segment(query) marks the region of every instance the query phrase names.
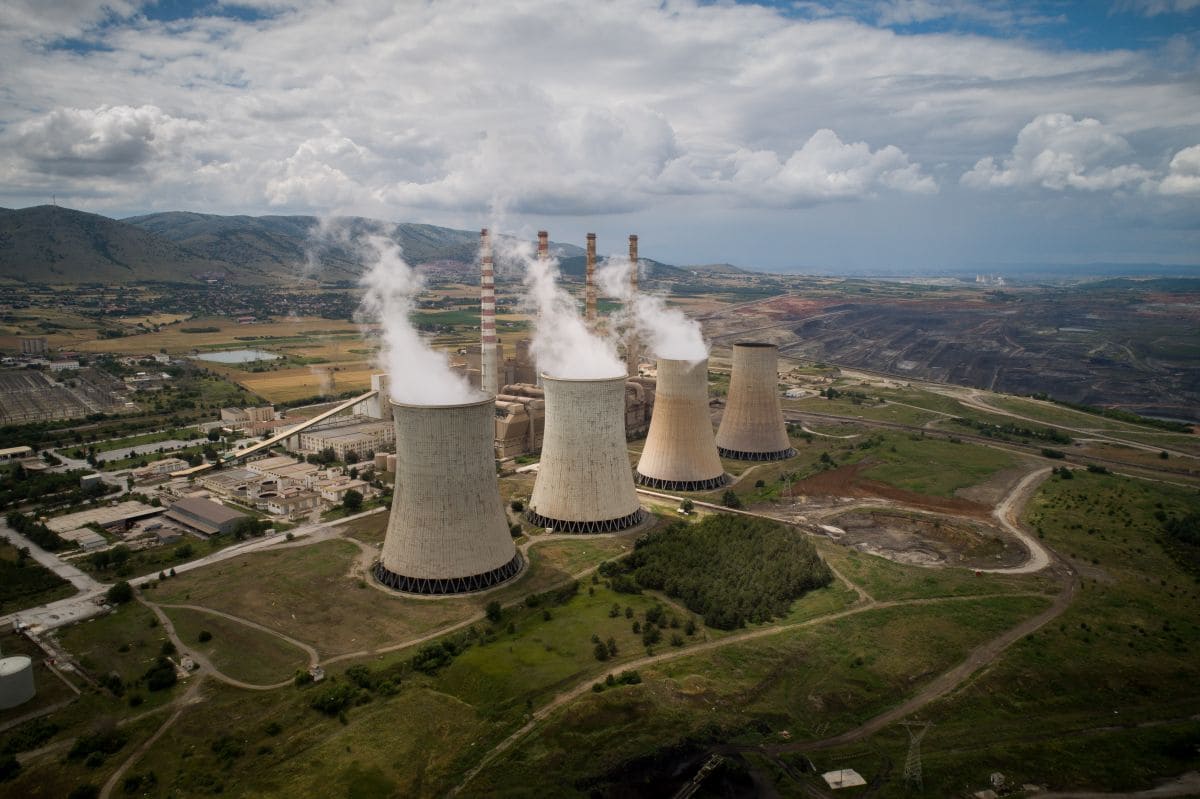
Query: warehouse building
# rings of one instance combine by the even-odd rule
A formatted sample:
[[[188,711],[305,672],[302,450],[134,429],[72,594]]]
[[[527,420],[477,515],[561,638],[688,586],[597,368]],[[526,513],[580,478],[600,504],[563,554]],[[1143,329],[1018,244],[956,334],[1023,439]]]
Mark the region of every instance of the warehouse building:
[[[189,528],[208,536],[231,532],[238,521],[248,516],[216,503],[202,498],[184,498],[172,504],[164,515],[168,518]]]

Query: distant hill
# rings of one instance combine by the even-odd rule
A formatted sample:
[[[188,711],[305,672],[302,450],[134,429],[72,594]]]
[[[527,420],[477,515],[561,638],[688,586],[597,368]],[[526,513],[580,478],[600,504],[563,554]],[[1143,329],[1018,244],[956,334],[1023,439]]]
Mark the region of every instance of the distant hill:
[[[85,282],[188,281],[219,277],[237,282],[270,283],[293,281],[302,276],[324,281],[342,281],[356,279],[363,272],[359,256],[333,236],[315,236],[320,220],[312,216],[226,216],[176,211],[151,214],[120,220],[57,206],[40,206],[18,210],[0,209],[0,277],[30,282]],[[437,263],[442,271],[456,262],[468,266],[475,262],[479,233],[414,223],[393,223],[357,217],[336,220],[353,236],[370,231],[390,229],[410,264]],[[556,251],[582,258],[583,250],[575,245],[554,243]]]
[[[650,279],[673,279],[685,277],[689,274],[687,270],[646,258],[640,258],[643,271],[639,274]],[[560,270],[566,277],[582,281],[586,272],[586,254],[580,254],[573,256],[560,258]]]
[[[693,272],[699,274],[749,274],[748,270],[726,263],[718,264],[688,265],[678,267],[685,272]]]
[[[156,233],[98,215],[51,205],[0,211],[0,276],[28,282],[95,282],[114,283],[151,280],[193,280],[192,274],[214,272],[228,274],[228,265],[200,255]]]

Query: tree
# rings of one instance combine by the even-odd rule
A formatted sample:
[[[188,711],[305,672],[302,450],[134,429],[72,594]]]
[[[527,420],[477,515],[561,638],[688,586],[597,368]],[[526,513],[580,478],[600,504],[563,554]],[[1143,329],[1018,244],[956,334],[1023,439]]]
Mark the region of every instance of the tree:
[[[686,514],[691,514],[694,508],[694,502],[689,498],[685,498],[680,505],[680,509]]]
[[[127,603],[133,599],[133,589],[127,581],[119,581],[109,588],[106,594],[106,598],[107,602],[114,605]]]
[[[221,439],[221,434],[219,429],[214,427],[208,430],[207,435],[207,439],[211,442],[216,442]]]
[[[345,462],[348,464],[353,464],[359,462],[359,457],[356,452],[351,451],[347,451],[345,457]]]
[[[486,605],[485,612],[487,619],[493,623],[497,623],[501,620],[502,611],[500,603],[494,599]]]
[[[609,657],[609,653],[607,648],[604,643],[598,642],[594,644],[594,656],[599,661],[606,661]]]
[[[742,504],[740,499],[736,493],[731,489],[727,489],[722,496],[722,504],[726,507],[737,509],[741,507]]]
[[[343,499],[343,507],[349,511],[357,511],[362,507],[363,501],[363,497],[361,493],[354,489],[350,489],[345,492]]]

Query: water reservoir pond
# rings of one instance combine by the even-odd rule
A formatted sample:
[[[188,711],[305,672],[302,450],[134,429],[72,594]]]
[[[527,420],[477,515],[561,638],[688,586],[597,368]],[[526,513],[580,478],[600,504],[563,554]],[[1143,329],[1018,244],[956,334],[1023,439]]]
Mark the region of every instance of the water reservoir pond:
[[[200,360],[228,364],[239,364],[260,361],[274,360],[282,357],[268,351],[252,349],[240,349],[199,354],[194,357]]]

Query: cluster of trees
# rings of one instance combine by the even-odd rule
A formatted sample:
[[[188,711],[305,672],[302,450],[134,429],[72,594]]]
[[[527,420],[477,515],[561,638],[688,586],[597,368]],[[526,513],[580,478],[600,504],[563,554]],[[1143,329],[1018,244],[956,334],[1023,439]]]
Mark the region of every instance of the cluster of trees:
[[[47,569],[41,568],[32,562],[27,549],[17,550],[17,559],[13,560],[0,557],[0,612],[5,612],[8,608],[9,603],[52,590],[64,585],[66,581]]]
[[[720,629],[733,629],[749,623],[765,622],[787,613],[792,601],[811,590],[829,585],[833,576],[807,538],[781,524],[763,519],[713,515],[694,525],[681,522],[639,538],[633,553],[615,565],[641,587],[663,591],[702,617],[706,625]]]
[[[1200,512],[1193,512],[1181,517],[1167,517],[1161,521],[1161,540],[1168,554],[1186,570],[1200,578]]]
[[[7,514],[6,519],[8,526],[45,550],[54,551],[70,548],[74,545],[64,539],[44,525],[30,517],[17,511],[12,511]]]
[[[12,507],[28,502],[37,502],[43,504],[73,504],[119,490],[117,487],[102,482],[85,489],[80,487],[80,476],[87,473],[84,469],[65,472],[28,472],[19,464],[0,474],[0,508]]]
[[[1059,429],[1046,427],[1032,428],[1019,425],[1013,423],[997,424],[981,421],[956,417],[951,420],[955,424],[975,430],[984,437],[1008,440],[1013,437],[1050,442],[1064,445],[1072,443],[1071,437]]]

